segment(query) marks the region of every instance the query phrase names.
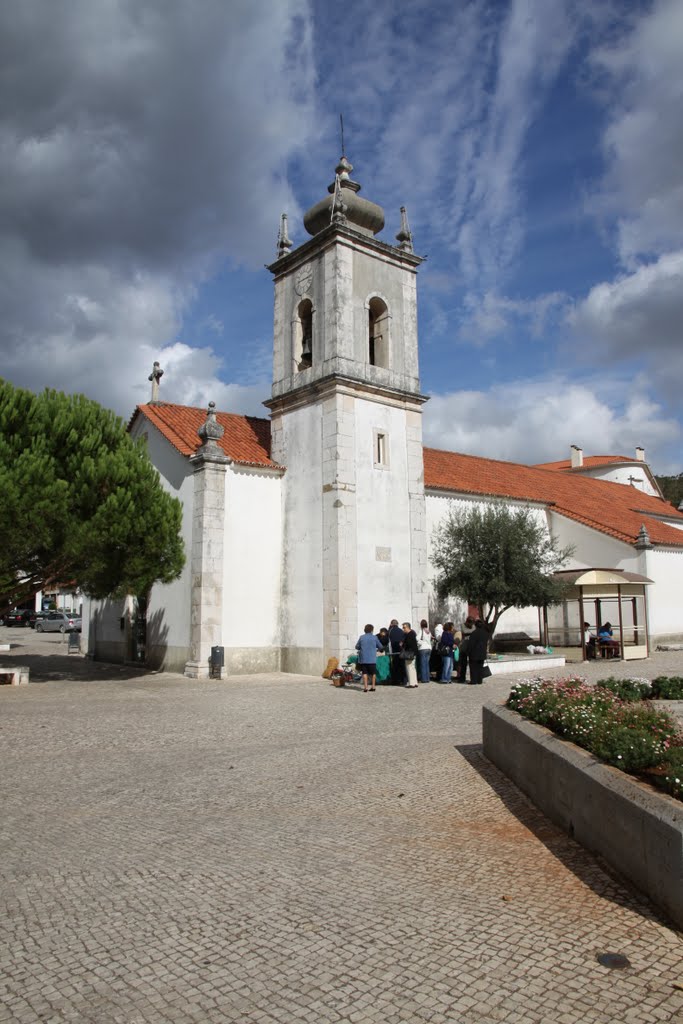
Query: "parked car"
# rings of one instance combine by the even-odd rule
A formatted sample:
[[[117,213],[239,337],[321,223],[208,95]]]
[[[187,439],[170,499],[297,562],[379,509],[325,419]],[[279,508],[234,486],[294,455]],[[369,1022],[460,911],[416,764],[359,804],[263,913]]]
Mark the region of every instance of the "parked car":
[[[73,617],[62,611],[51,611],[45,614],[43,618],[36,621],[35,628],[36,632],[54,632],[58,631],[63,633],[70,631],[82,632],[82,619],[79,617]]]
[[[35,611],[27,608],[16,608],[5,614],[4,619],[5,625],[10,626],[27,627],[31,625],[31,618],[35,623]]]

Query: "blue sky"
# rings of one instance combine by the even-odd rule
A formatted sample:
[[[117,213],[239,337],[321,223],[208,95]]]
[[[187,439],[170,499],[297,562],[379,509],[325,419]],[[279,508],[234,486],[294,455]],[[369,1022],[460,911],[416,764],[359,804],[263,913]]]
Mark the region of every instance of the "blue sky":
[[[526,463],[566,457],[573,443],[589,454],[630,453],[641,444],[655,473],[683,470],[680,389],[683,376],[683,4],[678,0],[463,0],[332,4],[324,0],[76,0],[26,0],[0,10],[0,155],[6,187],[0,202],[0,347],[3,376],[23,386],[83,391],[126,416],[148,396],[152,360],[162,361],[164,399],[263,415],[271,375],[272,281],[264,266],[273,260],[280,211],[287,210],[294,244],[306,241],[301,214],[324,195],[340,153],[338,114],[344,113],[346,152],[365,196],[385,207],[384,241],[394,241],[401,204],[407,205],[416,251],[428,256],[419,273],[420,360],[427,444]]]

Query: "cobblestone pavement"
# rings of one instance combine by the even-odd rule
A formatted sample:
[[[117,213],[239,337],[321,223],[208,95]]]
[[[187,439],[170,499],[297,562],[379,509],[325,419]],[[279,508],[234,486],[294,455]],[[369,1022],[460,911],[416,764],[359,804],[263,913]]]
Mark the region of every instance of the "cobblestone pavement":
[[[311,678],[270,676],[204,683],[153,673],[103,679],[83,661],[80,680],[49,678],[43,685],[0,689],[0,739],[3,768],[0,881],[0,1021],[111,1024],[210,1024],[214,1022],[418,1024],[670,1022],[683,1020],[682,936],[534,809],[481,754],[481,703],[507,694],[511,678],[488,680],[484,687],[427,685],[414,691],[386,687],[368,695]],[[681,673],[682,653],[638,664],[638,674]],[[632,967],[610,971],[595,960],[601,952],[623,952]]]

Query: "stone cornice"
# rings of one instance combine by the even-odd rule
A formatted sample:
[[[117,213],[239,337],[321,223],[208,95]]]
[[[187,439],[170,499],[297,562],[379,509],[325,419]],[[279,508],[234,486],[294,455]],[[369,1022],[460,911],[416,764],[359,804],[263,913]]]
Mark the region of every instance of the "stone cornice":
[[[385,242],[342,225],[332,224],[328,227],[294,250],[266,267],[277,278],[294,270],[301,264],[309,261],[312,255],[330,248],[336,244],[343,244],[355,250],[371,252],[375,257],[380,256],[388,262],[402,266],[413,271],[423,262],[425,258],[400,249]]]
[[[403,408],[411,407],[418,409],[430,398],[421,394],[393,388],[337,374],[332,374],[321,379],[313,381],[285,394],[269,399],[263,403],[273,414],[307,405],[335,394],[358,396],[387,405]]]

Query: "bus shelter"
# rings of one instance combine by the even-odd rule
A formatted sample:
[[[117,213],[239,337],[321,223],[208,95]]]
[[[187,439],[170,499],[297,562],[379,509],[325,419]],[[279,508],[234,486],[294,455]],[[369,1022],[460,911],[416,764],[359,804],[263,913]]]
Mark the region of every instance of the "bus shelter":
[[[645,576],[623,570],[592,568],[580,570],[566,570],[555,573],[554,577],[566,585],[566,598],[558,605],[543,609],[545,643],[554,647],[581,647],[584,661],[589,657],[583,624],[588,623],[588,631],[595,636],[603,625],[610,622],[613,633],[613,645],[603,647],[598,643],[595,648],[598,657],[614,654],[624,660],[643,659],[649,657],[649,645],[647,605],[647,586],[654,582]]]

